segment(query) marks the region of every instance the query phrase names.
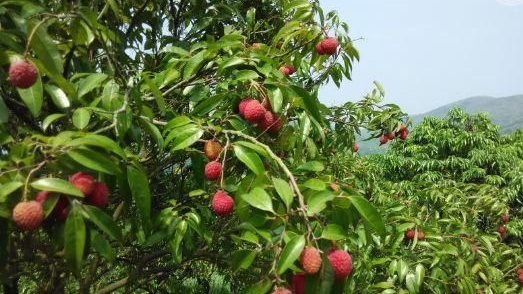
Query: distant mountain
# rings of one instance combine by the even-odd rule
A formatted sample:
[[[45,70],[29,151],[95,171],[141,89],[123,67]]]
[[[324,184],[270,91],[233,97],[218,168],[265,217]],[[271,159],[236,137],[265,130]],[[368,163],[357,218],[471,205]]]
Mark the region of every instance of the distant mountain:
[[[490,118],[495,124],[499,125],[501,133],[509,133],[519,128],[523,128],[523,95],[516,95],[507,97],[497,98],[485,96],[478,96],[465,99],[445,105],[425,113],[411,116],[414,125],[420,123],[424,117],[430,116],[445,117],[450,109],[454,107],[460,107],[470,114],[482,112],[487,112]],[[381,153],[385,152],[388,145],[379,147],[379,142],[376,138],[368,141],[361,141],[368,135],[365,133],[358,143],[360,146],[360,151],[362,155]]]
[[[422,114],[411,116],[414,124],[421,122],[424,117],[429,116],[444,117],[452,107],[460,107],[470,114],[481,112],[487,112],[491,120],[496,124],[500,126],[500,131],[504,133],[509,133],[517,129],[523,127],[523,95],[517,95],[513,96],[497,98],[482,96],[473,97],[451,103]]]

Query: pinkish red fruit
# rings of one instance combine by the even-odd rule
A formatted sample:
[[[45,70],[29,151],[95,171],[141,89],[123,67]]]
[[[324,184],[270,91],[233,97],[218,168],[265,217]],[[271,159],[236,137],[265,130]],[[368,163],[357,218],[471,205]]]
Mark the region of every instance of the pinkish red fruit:
[[[322,42],[320,40],[320,42],[316,44],[315,48],[316,52],[320,55],[324,55],[325,53],[322,46]]]
[[[390,140],[392,140],[396,137],[395,136],[394,132],[389,132],[384,135]]]
[[[17,60],[10,65],[9,70],[9,80],[11,84],[19,88],[25,89],[30,87],[35,84],[38,76],[38,71],[36,67],[32,63],[25,61],[21,60]]]
[[[302,267],[307,274],[313,274],[319,271],[320,270],[322,261],[319,250],[314,247],[309,246],[309,247],[304,248],[300,256],[300,263]]]
[[[94,184],[93,191],[89,194],[87,195],[85,200],[89,204],[102,208],[106,206],[109,200],[109,195],[110,193],[108,188],[105,183],[99,182],[95,182]]]
[[[259,126],[260,130],[265,131],[270,133],[274,133],[278,132],[281,126],[281,121],[280,117],[269,111],[268,110],[265,114],[263,119],[258,123],[258,128]]]
[[[401,130],[399,134],[399,138],[402,140],[406,140],[407,137],[409,133],[409,131],[406,127],[405,129]]]
[[[519,274],[518,277],[518,282],[523,285],[523,273],[521,274]]]
[[[423,240],[424,238],[424,233],[422,231],[418,231],[417,238],[419,241]]]
[[[505,214],[501,216],[501,221],[505,223],[506,221],[507,223],[509,219],[508,215]]]
[[[212,181],[219,179],[221,175],[222,171],[222,165],[220,162],[216,161],[212,161],[208,163],[207,163],[205,167],[205,176],[207,180]]]
[[[389,139],[386,135],[382,135],[379,139],[380,143],[380,146],[387,143],[389,140]]]
[[[88,195],[93,191],[95,180],[92,176],[86,173],[82,172],[77,172],[69,177],[69,181],[76,187],[81,190],[84,195]]]
[[[305,274],[294,274],[292,278],[292,282],[293,290],[295,294],[305,294],[305,290],[306,278]]]
[[[411,229],[409,230],[407,230],[405,234],[405,237],[410,240],[414,239],[415,234],[415,230]]]
[[[35,200],[43,205],[44,202],[48,199],[51,194],[51,192],[47,191],[40,191],[36,193]]]
[[[66,219],[69,213],[69,199],[64,195],[60,195],[59,199],[58,200],[53,209],[52,214],[55,218],[62,221]]]
[[[241,100],[238,106],[239,113],[243,118],[244,116],[245,108],[248,102],[254,100],[249,97],[245,97],[245,98]]]
[[[22,229],[30,231],[40,227],[44,219],[44,212],[43,207],[41,203],[37,201],[32,200],[30,201],[24,201],[17,204],[14,208],[12,214],[12,218],[15,224]]]
[[[498,232],[502,235],[506,233],[506,227],[507,226],[503,225],[498,228]]]
[[[316,51],[320,54],[322,54],[331,55],[336,53],[338,45],[338,42],[336,38],[332,37],[325,37],[321,42],[316,45]]]
[[[292,65],[288,65],[288,64],[280,67],[279,70],[284,76],[289,76],[295,73],[295,69]]]
[[[245,106],[244,111],[244,116],[243,116],[247,121],[252,123],[256,123],[264,119],[265,113],[266,111],[259,101],[255,100],[253,100],[248,102]]]
[[[275,290],[271,293],[274,294],[293,294],[292,291],[289,290],[285,288],[279,288]]]
[[[356,153],[359,151],[359,145],[356,143],[354,143],[353,148],[353,152]]]
[[[341,250],[337,249],[333,249],[328,253],[327,257],[329,260],[333,269],[335,279],[343,279],[350,275],[352,271],[352,261],[351,257],[348,252]]]
[[[211,205],[215,213],[220,216],[226,216],[232,213],[232,212],[234,208],[234,202],[233,198],[224,191],[220,190],[215,193],[213,197]]]

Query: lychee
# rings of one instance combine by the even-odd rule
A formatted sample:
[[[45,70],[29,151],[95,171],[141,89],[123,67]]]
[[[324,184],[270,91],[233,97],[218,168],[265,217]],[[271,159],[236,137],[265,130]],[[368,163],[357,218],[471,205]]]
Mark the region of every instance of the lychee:
[[[399,138],[402,140],[406,140],[406,139],[408,135],[409,131],[406,127],[405,129],[401,130],[399,134]]]
[[[12,218],[15,224],[22,229],[27,230],[33,230],[39,227],[42,223],[44,219],[44,212],[43,207],[41,203],[37,201],[32,200],[18,203],[14,208],[12,214]]]
[[[305,294],[305,290],[306,278],[305,274],[294,274],[292,278],[292,282],[293,290],[295,294]]]
[[[82,192],[85,196],[89,194],[93,191],[95,180],[92,176],[86,173],[82,172],[77,172],[69,177],[69,181],[76,187],[82,191]]]
[[[267,96],[265,96],[262,101],[261,103],[264,108],[268,111],[271,111],[272,113],[272,106],[270,102],[270,101]]]
[[[261,43],[253,43],[252,46],[253,49],[257,49],[261,48]]]
[[[523,274],[523,268],[518,268],[516,272],[518,274],[516,275],[520,275]]]
[[[519,274],[518,277],[518,282],[523,285],[523,273],[521,274]]]
[[[211,205],[215,213],[220,216],[226,216],[230,214],[233,210],[234,206],[234,202],[233,198],[224,191],[220,190],[215,193],[213,197]]]
[[[509,219],[508,215],[505,214],[501,216],[501,221],[505,223],[506,221],[507,223]]]
[[[36,193],[35,200],[36,201],[43,205],[44,202],[48,199],[51,194],[51,192],[49,191],[40,191]]]
[[[352,261],[351,257],[348,252],[341,250],[337,249],[333,249],[329,251],[327,257],[330,262],[333,269],[335,279],[343,279],[350,275],[352,271]]]
[[[222,146],[218,141],[214,140],[207,140],[204,145],[204,152],[207,157],[212,160],[216,160],[222,151]]]
[[[302,267],[307,274],[313,274],[319,271],[322,261],[319,250],[314,247],[309,246],[309,247],[304,248],[300,256],[300,263]]]
[[[216,180],[221,176],[222,170],[222,164],[218,161],[212,161],[208,163],[207,163],[205,167],[205,176],[207,180],[212,181]]]
[[[336,183],[332,183],[331,182],[330,187],[333,191],[337,193],[338,192],[340,191],[340,188],[338,184]]]
[[[291,65],[287,64],[280,67],[279,70],[284,76],[289,76],[295,73],[295,68]]]
[[[12,63],[9,68],[9,80],[11,84],[19,88],[25,89],[30,87],[35,84],[38,76],[38,71],[36,67],[32,63],[25,61],[21,60],[17,60]]]
[[[53,209],[52,214],[55,218],[62,221],[66,219],[69,213],[69,201],[68,197],[64,195],[60,195],[59,199],[58,200]]]
[[[382,135],[379,139],[380,143],[380,146],[387,143],[389,140],[389,139],[386,135]]]
[[[408,229],[405,233],[405,237],[410,240],[414,239],[415,234],[415,230],[411,229],[409,231]]]
[[[275,290],[271,293],[274,294],[293,294],[293,292],[285,288],[279,288]]]
[[[332,37],[326,37],[316,45],[316,51],[321,55],[325,54],[327,55],[331,55],[337,52],[338,42],[336,38]]]
[[[260,121],[264,118],[266,110],[265,109],[258,100],[253,100],[246,103],[243,113],[243,116],[247,121],[252,123],[256,123]]]
[[[418,231],[417,236],[418,241],[420,241],[424,239],[424,233],[422,231]]]
[[[108,188],[105,183],[101,182],[95,182],[93,186],[93,191],[89,194],[87,195],[85,199],[87,203],[98,207],[102,208],[106,206],[109,200],[109,195],[110,193]]]
[[[498,228],[498,232],[502,235],[506,233],[506,227],[507,226],[503,225]]]
[[[384,135],[390,140],[392,140],[396,137],[395,136],[394,132],[389,132]]]
[[[359,145],[355,142],[353,145],[353,152],[356,153],[359,151]]]
[[[270,111],[267,111],[265,114],[263,119],[258,123],[258,127],[263,131],[269,132],[270,133],[274,133],[278,132],[281,126],[281,118]]]
[[[238,111],[241,116],[244,117],[244,114],[245,108],[248,102],[252,101],[253,99],[249,97],[245,97],[245,98],[241,100],[238,106]]]

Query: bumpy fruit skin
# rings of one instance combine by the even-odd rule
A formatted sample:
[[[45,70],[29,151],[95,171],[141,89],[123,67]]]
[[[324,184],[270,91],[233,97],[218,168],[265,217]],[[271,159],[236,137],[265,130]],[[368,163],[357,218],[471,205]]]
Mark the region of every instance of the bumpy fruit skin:
[[[272,106],[269,99],[265,96],[262,101],[261,103],[264,108],[268,111],[271,111],[272,113]]]
[[[356,143],[354,143],[353,148],[353,152],[356,153],[359,151],[359,145]]]
[[[384,135],[390,140],[392,140],[396,137],[395,136],[394,132],[389,132]]]
[[[340,188],[338,184],[336,183],[332,183],[331,182],[330,187],[333,191],[337,193],[338,192],[340,191]]]
[[[30,231],[40,227],[44,219],[44,212],[43,207],[41,203],[37,201],[32,200],[18,203],[14,208],[12,214],[12,218],[15,224],[22,229]]]
[[[36,193],[35,200],[38,202],[43,205],[44,202],[48,199],[51,194],[51,192],[47,191],[40,191]]]
[[[408,230],[407,230],[405,234],[405,237],[410,240],[414,239],[415,233],[416,232],[412,229]]]
[[[518,281],[522,286],[523,284],[523,273],[521,274],[519,274],[518,277]]]
[[[306,278],[305,274],[294,274],[292,278],[292,283],[294,294],[305,294],[305,290]]]
[[[409,131],[406,127],[405,129],[401,130],[399,134],[399,138],[402,140],[406,140],[407,137],[409,133]]]
[[[205,167],[205,176],[207,180],[212,181],[216,180],[221,176],[222,170],[222,165],[220,162],[216,161],[212,161],[208,163],[207,163]]]
[[[322,46],[322,41],[320,41],[320,42],[316,44],[315,48],[316,52],[320,55],[324,55],[325,53]]]
[[[424,238],[424,233],[420,231],[418,231],[417,238],[419,241],[423,240]]]
[[[234,208],[234,201],[232,197],[228,195],[225,191],[221,190],[216,192],[213,197],[211,205],[215,213],[220,216],[226,216],[232,213],[232,212]]]
[[[327,37],[320,42],[322,50],[326,55],[331,55],[336,53],[338,45],[338,42],[336,38],[332,37]]]
[[[60,195],[60,196],[54,208],[53,207],[52,216],[54,217],[58,220],[62,221],[66,219],[69,213],[69,199],[64,195]]]
[[[241,100],[238,106],[238,110],[240,115],[243,117],[244,117],[245,108],[248,102],[254,100],[249,97],[245,97],[245,98]]]
[[[498,228],[498,232],[503,235],[504,234],[506,233],[506,227],[507,226],[503,225]]]
[[[12,63],[9,68],[9,80],[11,84],[19,88],[25,89],[30,87],[35,84],[38,76],[38,71],[35,66],[31,63],[21,60],[19,60]]]
[[[523,268],[518,268],[516,272],[518,276],[522,274],[523,274]]]
[[[252,123],[256,123],[260,121],[264,118],[266,111],[259,101],[255,100],[253,100],[248,102],[245,106],[244,112],[244,119]]]
[[[382,135],[379,139],[380,143],[380,145],[386,144],[389,140],[389,139],[386,135]]]
[[[275,290],[271,293],[274,294],[293,294],[293,292],[285,288],[280,288]]]
[[[93,191],[89,194],[86,196],[85,201],[89,204],[102,208],[106,206],[108,204],[110,192],[106,184],[102,182],[95,182],[93,186]]]
[[[333,249],[328,253],[327,257],[329,260],[333,269],[335,279],[343,279],[350,275],[352,271],[352,261],[351,257],[348,252],[341,250],[337,249]]]
[[[501,221],[505,223],[508,222],[509,218],[507,214],[506,216],[505,214],[501,216]]]
[[[313,274],[317,272],[318,272],[321,267],[322,260],[320,254],[320,252],[314,247],[309,246],[309,247],[304,248],[300,256],[300,263],[302,267],[307,274]]]
[[[279,130],[281,126],[281,118],[273,113],[269,111],[268,110],[265,114],[263,119],[258,123],[258,128],[259,126],[260,130],[265,131],[271,133],[277,133]]]
[[[284,76],[289,76],[295,73],[295,69],[292,65],[288,65],[288,64],[280,67],[279,70]]]
[[[86,173],[82,172],[77,172],[69,177],[69,181],[76,187],[81,190],[84,195],[86,196],[92,193],[94,187],[95,179],[90,175]]]
[[[218,141],[214,140],[209,140],[205,142],[204,147],[204,152],[207,157],[212,160],[216,160],[218,157],[222,150],[222,146]]]

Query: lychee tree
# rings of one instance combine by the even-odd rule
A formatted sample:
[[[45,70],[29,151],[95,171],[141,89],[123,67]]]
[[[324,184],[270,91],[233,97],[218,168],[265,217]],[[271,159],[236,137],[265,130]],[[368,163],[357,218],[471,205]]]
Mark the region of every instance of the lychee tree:
[[[338,84],[351,76],[352,63],[360,58],[348,34],[348,27],[335,12],[324,13],[317,1],[214,1],[210,0],[120,1],[21,1],[0,2],[0,61],[2,65],[0,95],[0,273],[3,291],[9,294],[24,290],[42,293],[92,293],[129,292],[152,289],[173,292],[184,288],[181,280],[196,279],[196,287],[209,287],[209,279],[218,273],[233,292],[263,293],[300,287],[307,293],[343,292],[357,259],[350,258],[351,248],[344,246],[348,231],[341,213],[354,212],[350,217],[378,238],[386,238],[383,221],[375,208],[360,193],[340,193],[325,165],[330,148],[325,136],[339,115],[318,101],[318,89],[329,80]],[[385,126],[400,126],[404,115],[395,105],[381,106],[382,89],[373,90],[373,102],[353,105],[351,128],[345,129],[348,139],[360,128],[378,121]],[[300,281],[300,257],[305,246],[320,250],[321,268]],[[319,261],[306,258],[306,272]]]

